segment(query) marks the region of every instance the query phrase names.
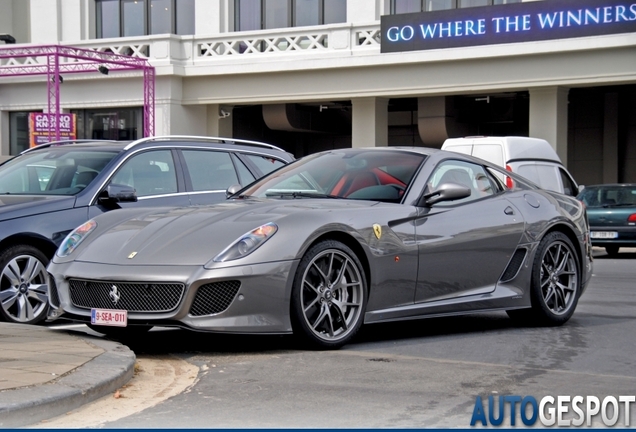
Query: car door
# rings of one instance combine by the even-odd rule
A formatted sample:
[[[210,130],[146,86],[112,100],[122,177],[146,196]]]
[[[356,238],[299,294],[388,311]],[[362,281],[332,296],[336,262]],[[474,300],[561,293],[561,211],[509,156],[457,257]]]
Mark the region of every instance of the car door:
[[[521,215],[505,197],[502,184],[481,165],[455,160],[446,160],[438,165],[428,181],[427,190],[432,191],[445,182],[459,183],[471,189],[471,196],[458,200],[437,203],[429,207],[420,207],[416,226],[416,237],[419,255],[418,277],[415,298],[416,303],[456,298],[462,296],[492,292],[516,248],[523,231],[524,223]]]

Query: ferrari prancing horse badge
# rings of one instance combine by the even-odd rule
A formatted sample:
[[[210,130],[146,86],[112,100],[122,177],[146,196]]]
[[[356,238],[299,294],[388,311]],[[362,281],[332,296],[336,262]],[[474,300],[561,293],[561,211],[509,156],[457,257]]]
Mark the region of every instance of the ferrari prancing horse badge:
[[[373,224],[373,230],[376,237],[376,238],[380,239],[380,238],[382,234],[382,229],[380,225],[378,224]]]

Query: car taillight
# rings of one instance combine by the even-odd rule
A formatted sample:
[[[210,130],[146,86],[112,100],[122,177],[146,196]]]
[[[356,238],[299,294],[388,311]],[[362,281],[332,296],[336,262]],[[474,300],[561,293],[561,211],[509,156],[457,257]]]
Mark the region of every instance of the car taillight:
[[[506,176],[505,180],[506,184],[506,187],[509,189],[513,189],[514,187],[514,183],[511,177],[507,176]],[[512,172],[512,168],[508,165],[505,166],[506,170]]]
[[[627,221],[630,222],[636,222],[636,212],[635,214],[631,214],[628,218]]]

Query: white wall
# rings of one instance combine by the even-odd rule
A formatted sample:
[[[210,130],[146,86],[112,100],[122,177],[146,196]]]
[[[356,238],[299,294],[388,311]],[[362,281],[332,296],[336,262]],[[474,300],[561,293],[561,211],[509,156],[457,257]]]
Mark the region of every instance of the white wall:
[[[23,0],[31,2],[30,3],[31,42],[37,44],[48,44],[60,42],[62,33],[60,26],[61,0]]]

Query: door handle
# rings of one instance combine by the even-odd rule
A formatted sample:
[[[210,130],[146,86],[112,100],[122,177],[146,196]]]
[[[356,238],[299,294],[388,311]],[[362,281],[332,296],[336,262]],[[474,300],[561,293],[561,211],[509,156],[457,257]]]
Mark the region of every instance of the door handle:
[[[513,209],[509,206],[505,208],[504,213],[507,215],[514,215],[515,213]]]

